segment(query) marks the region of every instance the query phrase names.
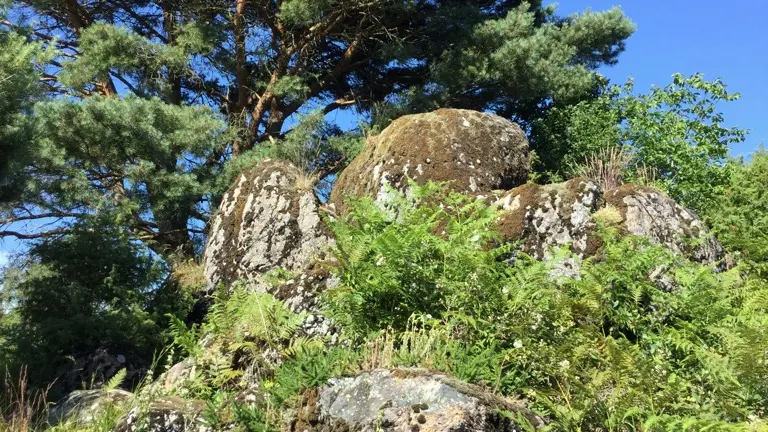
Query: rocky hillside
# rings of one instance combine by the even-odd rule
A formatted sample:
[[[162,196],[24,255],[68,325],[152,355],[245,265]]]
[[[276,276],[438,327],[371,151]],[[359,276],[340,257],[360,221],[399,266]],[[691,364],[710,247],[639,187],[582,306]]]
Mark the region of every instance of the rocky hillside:
[[[623,238],[643,237],[638,254],[661,250],[668,261],[712,269],[711,277],[729,268],[724,249],[695,215],[649,185],[624,184],[614,190],[601,190],[594,181],[583,177],[548,185],[528,183],[530,160],[528,141],[518,125],[495,115],[443,108],[435,112],[402,117],[377,136],[370,138],[364,151],[339,176],[328,203],[320,202],[301,170],[284,161],[266,160],[240,174],[225,195],[211,224],[203,262],[210,312],[202,331],[183,350],[187,357],[132,397],[117,390],[75,392],[59,405],[55,422],[93,420],[88,415],[114,400],[130,404],[130,412],[119,420],[117,431],[258,430],[256,423],[291,431],[521,431],[565,424],[556,408],[545,409],[537,392],[512,394],[501,389],[526,387],[514,380],[528,380],[555,392],[545,400],[558,401],[564,390],[557,371],[543,372],[533,366],[521,366],[518,372],[501,373],[495,381],[480,375],[449,376],[440,362],[383,361],[406,347],[417,349],[416,339],[405,340],[385,327],[372,340],[349,335],[342,321],[334,320],[326,310],[327,294],[349,288],[351,275],[344,272],[348,242],[335,236],[334,224],[360,221],[359,202],[369,202],[383,214],[382,227],[404,218],[402,200],[409,200],[413,207],[451,208],[452,202],[434,203],[434,197],[420,200],[420,190],[433,182],[446,182],[441,197],[462,193],[465,205],[492,212],[496,235],[479,249],[497,249],[506,266],[517,269],[528,258],[547,263],[542,281],[556,280],[564,293],[597,268],[616,265],[616,242]],[[575,342],[605,348],[626,349],[639,340],[639,331],[631,336],[621,318],[604,316],[604,323],[590,322],[574,311],[570,318],[527,328],[529,340],[554,341],[567,337],[547,335],[559,326],[600,328],[606,339]],[[690,290],[673,267],[650,260],[645,279],[660,293],[637,292],[638,310],[669,323],[677,312],[671,308],[664,319],[655,312],[661,297]],[[296,362],[302,352],[333,353],[351,346],[362,346],[355,367],[345,367],[346,359],[329,356],[322,373]],[[593,403],[606,406],[623,395],[612,393],[615,388],[631,384],[612,381],[601,384]],[[290,378],[308,375],[318,378],[284,397],[272,393]],[[237,324],[256,318],[247,316],[249,303],[270,310],[265,326]],[[401,322],[410,338],[433,327]],[[521,335],[509,340],[509,353],[529,348]],[[526,364],[526,359],[503,353],[500,370],[511,363]],[[451,237],[453,232],[438,223],[434,238]],[[230,402],[236,402],[234,415],[215,418]],[[212,398],[217,386],[228,389],[229,400]],[[362,301],[355,306],[362,314],[376,315],[369,304]],[[458,326],[450,332],[473,332],[467,326]],[[645,321],[644,316],[633,313],[627,320]],[[248,410],[248,406],[270,406],[270,410]],[[571,362],[565,356],[559,367],[568,369]],[[590,380],[597,382],[605,377],[595,372]],[[439,286],[427,295],[440,298]],[[495,323],[505,315],[492,312]],[[614,308],[628,300],[616,298]],[[382,255],[376,263],[391,259]],[[587,300],[579,308],[590,309]]]

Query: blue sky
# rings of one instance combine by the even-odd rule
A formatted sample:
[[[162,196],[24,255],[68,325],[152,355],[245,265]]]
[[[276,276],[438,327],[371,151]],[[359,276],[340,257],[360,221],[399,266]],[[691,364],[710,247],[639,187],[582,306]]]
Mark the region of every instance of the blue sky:
[[[598,12],[618,5],[637,26],[637,31],[630,39],[616,66],[604,68],[600,71],[616,83],[624,83],[630,75],[635,81],[637,91],[646,92],[652,85],[663,86],[669,83],[671,75],[677,72],[687,75],[702,71],[707,79],[721,78],[729,86],[729,90],[742,93],[742,100],[720,106],[729,125],[751,130],[746,142],[733,148],[732,155],[747,155],[768,138],[768,38],[763,21],[768,12],[768,0],[743,0],[733,5],[707,0],[695,2],[690,0],[576,0],[559,3],[559,13],[563,15],[581,12],[588,8]],[[20,251],[20,244],[12,239],[0,240],[0,267],[7,261],[8,253]]]
[[[741,93],[742,99],[720,106],[728,125],[751,130],[746,142],[731,149],[732,155],[748,155],[763,141],[768,142],[768,34],[764,20],[768,12],[768,0],[744,0],[730,4],[712,0],[572,0],[559,2],[558,12],[563,15],[580,12],[588,8],[598,12],[618,5],[637,26],[636,33],[629,39],[626,50],[620,57],[617,65],[600,70],[615,83],[624,83],[629,76],[634,78],[636,92],[646,92],[652,85],[663,86],[671,81],[671,74],[678,72],[688,76],[700,71],[708,79],[721,78],[728,86],[729,91]]]

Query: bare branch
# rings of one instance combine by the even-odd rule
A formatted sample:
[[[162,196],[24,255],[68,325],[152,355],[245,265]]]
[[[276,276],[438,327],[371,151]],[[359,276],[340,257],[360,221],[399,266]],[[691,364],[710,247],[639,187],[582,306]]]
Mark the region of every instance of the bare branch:
[[[18,222],[51,218],[77,218],[89,216],[87,214],[79,213],[57,212],[51,212],[35,214],[30,213],[27,209],[23,209],[29,213],[29,215],[25,216],[9,217],[11,218],[0,219],[0,225],[5,225]]]
[[[0,238],[7,237],[14,237],[21,240],[31,240],[47,238],[51,237],[65,234],[70,231],[64,229],[56,229],[37,233],[29,234],[20,233],[15,231],[0,231]]]

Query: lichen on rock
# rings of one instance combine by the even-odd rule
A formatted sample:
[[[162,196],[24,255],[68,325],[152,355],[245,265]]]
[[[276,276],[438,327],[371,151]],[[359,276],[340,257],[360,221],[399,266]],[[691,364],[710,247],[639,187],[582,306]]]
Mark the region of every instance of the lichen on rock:
[[[338,277],[334,276],[328,267],[318,262],[313,262],[305,271],[270,290],[275,297],[280,300],[293,312],[307,314],[301,329],[302,334],[308,336],[329,336],[331,344],[335,344],[338,339],[340,329],[322,313],[319,303],[319,296],[323,293],[336,287],[339,282]]]
[[[722,261],[725,256],[725,251],[721,244],[712,236],[704,224],[694,213],[678,204],[665,194],[653,188],[635,184],[625,184],[617,188],[609,191],[605,195],[606,204],[617,208],[622,218],[621,227],[626,234],[646,237],[655,243],[663,245],[674,252],[684,255],[696,262],[704,264],[714,264]]]
[[[553,275],[577,277],[580,260],[597,254],[602,246],[602,240],[598,234],[597,220],[608,226],[617,227],[626,235],[642,236],[698,263],[707,264],[720,263],[726,255],[724,249],[709,233],[703,222],[692,213],[661,192],[651,187],[632,184],[626,184],[604,194],[595,183],[583,178],[576,178],[562,183],[546,185],[526,184],[498,196],[495,204],[500,208],[499,229],[505,242],[520,242],[520,249],[538,260],[548,260],[552,258],[554,249],[568,247],[574,255],[563,262],[553,263]]]
[[[420,185],[429,181],[448,182],[453,190],[469,193],[489,192],[495,189],[508,189],[527,182],[530,162],[527,137],[518,125],[496,115],[472,111],[452,109],[441,109],[430,113],[405,116],[396,120],[379,135],[371,138],[363,152],[341,173],[333,189],[330,200],[342,214],[346,208],[345,198],[369,196],[386,203],[390,189],[401,191],[407,190],[409,178]]]
[[[219,210],[213,218],[204,257],[204,272],[210,288],[222,283],[229,285],[238,280],[245,280],[258,290],[265,290],[263,276],[271,270],[281,268],[289,271],[301,271],[307,266],[332,243],[332,236],[320,217],[320,203],[313,190],[297,187],[302,175],[301,171],[287,162],[268,159],[241,174],[223,197]]]
[[[599,208],[601,197],[600,191],[594,183],[583,178],[576,178],[563,183],[547,185],[526,184],[511,190],[499,198],[496,202],[502,213],[499,219],[499,228],[504,240],[508,242],[520,241],[522,250],[537,259],[545,259],[551,257],[550,252],[553,248],[570,247],[571,251],[582,257],[592,255],[600,244],[599,238],[595,235],[596,225],[590,215]]]
[[[287,425],[290,431],[405,431],[521,431],[525,429],[511,418],[518,415],[535,427],[543,426],[543,420],[527,409],[524,403],[499,397],[477,386],[465,383],[445,375],[421,369],[378,369],[352,377],[332,379],[326,386],[305,393],[301,406]],[[511,415],[501,415],[502,411]]]

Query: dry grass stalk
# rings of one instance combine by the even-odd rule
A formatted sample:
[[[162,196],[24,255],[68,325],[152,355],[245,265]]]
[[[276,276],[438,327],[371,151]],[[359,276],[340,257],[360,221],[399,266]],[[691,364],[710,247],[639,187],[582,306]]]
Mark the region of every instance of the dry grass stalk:
[[[647,185],[653,185],[658,179],[658,172],[656,169],[645,164],[643,164],[635,168],[635,181],[640,184]]]
[[[631,165],[634,159],[634,155],[618,147],[603,149],[599,152],[588,157],[584,163],[577,168],[577,173],[581,176],[585,177],[599,185],[605,191],[619,187],[624,183],[625,176]]]
[[[294,185],[297,190],[307,191],[312,190],[319,180],[317,174],[313,173],[308,173],[305,171],[303,169],[301,174],[297,176],[296,181]]]
[[[43,390],[29,390],[27,370],[24,366],[20,371],[18,379],[14,380],[7,369],[4,379],[4,393],[0,398],[0,430],[12,432],[28,432],[33,430],[37,421],[41,419],[48,408],[47,401],[47,395],[53,383]]]

